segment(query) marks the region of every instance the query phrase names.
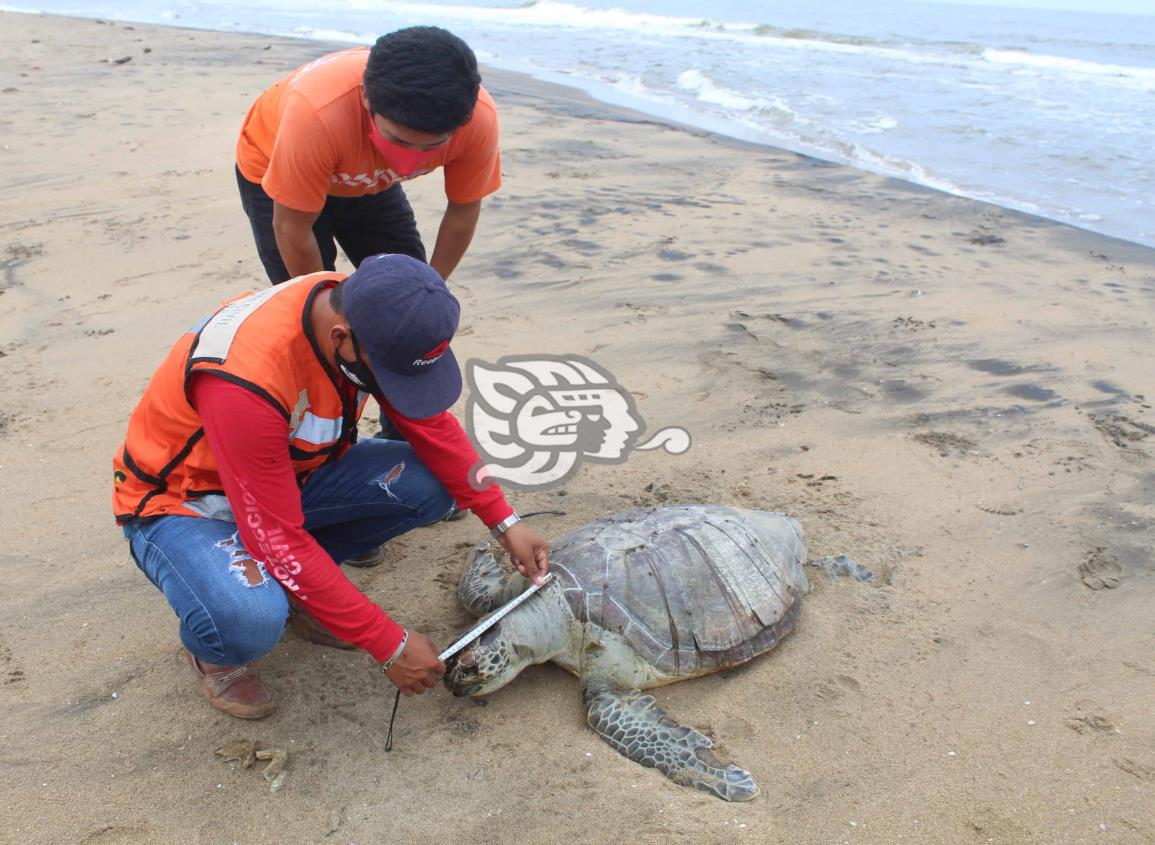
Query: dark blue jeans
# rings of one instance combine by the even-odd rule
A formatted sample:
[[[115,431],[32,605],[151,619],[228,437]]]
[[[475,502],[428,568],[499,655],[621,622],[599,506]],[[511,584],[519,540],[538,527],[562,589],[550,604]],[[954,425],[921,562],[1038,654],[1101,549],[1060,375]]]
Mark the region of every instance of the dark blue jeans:
[[[383,253],[405,254],[425,262],[426,255],[413,212],[399,183],[382,192],[362,197],[329,197],[313,228],[319,246],[324,267],[331,272],[335,267],[337,244],[356,268],[367,257]],[[278,285],[291,277],[278,251],[273,226],[273,201],[259,184],[249,182],[236,168],[236,175],[243,208],[249,219],[260,259],[271,282]]]
[[[137,566],[163,593],[179,619],[180,638],[185,647],[203,662],[229,665],[247,663],[271,651],[281,638],[289,609],[284,590],[243,547],[235,522],[218,519],[174,515],[131,522],[123,528]],[[413,528],[439,521],[453,508],[452,498],[417,458],[407,443],[369,438],[356,444],[345,456],[312,474],[301,492],[306,529],[336,562],[364,553]]]

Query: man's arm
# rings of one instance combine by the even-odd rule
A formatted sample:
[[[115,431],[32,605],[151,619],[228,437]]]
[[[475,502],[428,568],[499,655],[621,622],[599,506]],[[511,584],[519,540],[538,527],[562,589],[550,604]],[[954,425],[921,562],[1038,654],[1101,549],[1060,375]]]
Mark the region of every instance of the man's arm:
[[[434,687],[444,667],[431,640],[420,632],[409,631],[408,642],[402,646],[404,629],[359,591],[305,529],[301,500],[288,450],[289,424],[270,403],[253,392],[207,373],[194,376],[191,391],[244,545],[248,552],[333,635],[364,648],[380,663],[398,654],[386,677],[408,696]]]
[[[479,489],[471,483],[470,474],[481,463],[460,423],[447,411],[433,417],[417,420],[402,416],[380,396],[377,401],[425,465],[453,497],[458,507],[470,510],[491,528],[513,513],[499,486],[492,482]],[[509,554],[512,562],[519,572],[537,583],[541,583],[549,568],[549,544],[523,522],[518,522],[499,536],[498,541]]]
[[[481,209],[481,199],[474,202],[463,204],[449,202],[443,215],[430,264],[444,279],[448,279],[469,247],[475,232]]]
[[[274,200],[273,219],[273,229],[278,250],[291,278],[324,270],[320,249],[312,228],[320,213],[299,211]]]

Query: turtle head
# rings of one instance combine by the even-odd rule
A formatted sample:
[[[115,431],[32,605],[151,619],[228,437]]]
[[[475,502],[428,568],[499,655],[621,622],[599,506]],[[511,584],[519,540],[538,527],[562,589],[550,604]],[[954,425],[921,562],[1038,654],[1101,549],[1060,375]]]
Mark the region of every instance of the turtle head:
[[[528,665],[545,662],[567,651],[571,644],[573,617],[558,582],[555,578],[546,587],[488,629],[456,656],[447,661],[444,684],[456,697],[464,697],[488,694],[508,684]]]
[[[456,697],[465,697],[488,694],[506,685],[525,667],[535,661],[533,652],[527,648],[517,646],[507,627],[510,619],[495,624],[457,655],[448,660],[444,680],[446,687]]]

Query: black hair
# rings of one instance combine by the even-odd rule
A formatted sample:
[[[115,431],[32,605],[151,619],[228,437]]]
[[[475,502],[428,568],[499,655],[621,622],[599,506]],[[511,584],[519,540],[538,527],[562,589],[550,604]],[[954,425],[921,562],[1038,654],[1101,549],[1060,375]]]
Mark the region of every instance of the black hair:
[[[371,111],[409,129],[430,134],[441,134],[454,131],[469,120],[476,102],[481,79],[474,53],[464,41],[444,29],[427,25],[402,29],[380,37],[371,49],[364,77],[364,85]]]
[[[339,315],[344,316],[344,305],[343,301],[344,287],[344,281],[337,284],[330,289],[329,306]]]

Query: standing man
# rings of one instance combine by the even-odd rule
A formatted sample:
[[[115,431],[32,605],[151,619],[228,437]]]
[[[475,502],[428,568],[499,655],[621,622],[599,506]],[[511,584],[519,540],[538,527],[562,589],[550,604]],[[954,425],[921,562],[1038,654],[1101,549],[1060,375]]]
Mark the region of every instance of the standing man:
[[[262,718],[275,707],[252,662],[276,646],[288,619],[308,639],[327,645],[353,644],[369,651],[393,684],[408,696],[432,688],[445,669],[430,638],[397,623],[346,579],[337,563],[411,529],[440,520],[454,505],[471,510],[488,526],[523,574],[539,580],[548,568],[548,544],[519,520],[496,484],[477,490],[468,477],[477,457],[459,423],[447,410],[461,394],[461,375],[449,344],[458,324],[459,306],[436,271],[409,256],[385,255],[368,258],[352,275],[317,273],[232,300],[179,339],[159,367],[131,417],[125,441],[114,459],[113,507],[138,567],[163,593],[180,620],[180,636],[200,689],[216,708],[240,718]],[[357,439],[357,421],[370,393],[407,440]]]
[[[355,267],[372,254],[397,253],[427,260],[411,207],[399,183],[444,167],[447,203],[429,264],[446,280],[458,264],[473,238],[483,198],[500,187],[499,129],[494,103],[481,85],[474,52],[460,39],[439,27],[411,27],[380,37],[373,48],[356,48],[324,56],[300,68],[264,92],[246,115],[237,146],[237,175],[243,207],[250,220],[260,258],[273,285],[301,275],[334,268],[338,243]]]

